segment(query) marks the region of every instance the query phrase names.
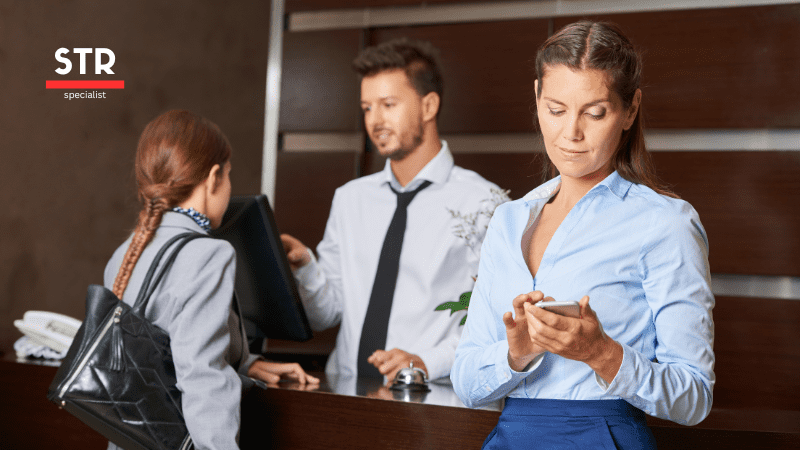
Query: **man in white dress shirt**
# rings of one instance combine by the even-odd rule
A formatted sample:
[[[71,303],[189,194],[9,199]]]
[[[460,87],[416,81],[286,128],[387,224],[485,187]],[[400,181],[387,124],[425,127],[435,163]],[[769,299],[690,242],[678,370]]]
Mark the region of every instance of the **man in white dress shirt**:
[[[437,119],[442,97],[442,82],[435,49],[430,44],[400,39],[365,49],[353,63],[361,78],[361,102],[366,130],[375,147],[387,160],[383,171],[351,181],[336,190],[323,239],[317,248],[318,261],[306,246],[288,234],[282,237],[311,326],[315,331],[341,325],[335,348],[328,360],[325,372],[347,377],[373,372],[393,379],[397,371],[413,362],[415,367],[424,369],[431,380],[447,376],[453,363],[465,312],[434,311],[443,302],[458,302],[461,294],[471,291],[477,271],[480,247],[488,220],[496,205],[507,198],[504,192],[474,172],[455,166],[447,143],[438,137]],[[372,320],[368,313],[371,297],[377,297],[379,261],[383,264],[384,241],[398,241],[387,232],[399,207],[402,193],[420,189],[408,204],[404,231],[400,232],[399,262],[395,260],[388,303],[373,305],[371,313],[389,310],[388,326]],[[361,340],[365,324],[384,328],[385,346],[366,350]]]

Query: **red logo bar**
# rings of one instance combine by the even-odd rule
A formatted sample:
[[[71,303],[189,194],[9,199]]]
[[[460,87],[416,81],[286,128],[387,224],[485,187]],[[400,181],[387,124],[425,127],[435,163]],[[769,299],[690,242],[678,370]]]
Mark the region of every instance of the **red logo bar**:
[[[46,80],[46,89],[124,89],[124,80]]]

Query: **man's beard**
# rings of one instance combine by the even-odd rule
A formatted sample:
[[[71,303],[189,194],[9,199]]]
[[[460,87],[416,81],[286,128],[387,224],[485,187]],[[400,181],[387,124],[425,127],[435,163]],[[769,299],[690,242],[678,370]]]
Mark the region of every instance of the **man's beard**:
[[[419,123],[414,133],[410,135],[410,139],[408,140],[401,138],[397,148],[385,155],[389,159],[395,161],[399,161],[404,159],[421,145],[423,141],[422,137],[423,133],[422,123]]]

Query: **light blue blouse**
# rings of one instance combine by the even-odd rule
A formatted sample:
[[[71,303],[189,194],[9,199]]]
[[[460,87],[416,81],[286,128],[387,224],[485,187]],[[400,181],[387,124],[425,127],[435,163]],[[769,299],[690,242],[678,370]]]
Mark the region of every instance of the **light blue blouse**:
[[[696,212],[688,202],[663,196],[642,185],[631,183],[615,172],[590,190],[571,210],[548,244],[535,278],[531,276],[522,254],[522,236],[561,185],[558,177],[533,190],[523,198],[500,206],[493,216],[482,247],[478,278],[471,300],[467,322],[459,344],[451,377],[455,390],[466,406],[476,407],[503,397],[588,400],[622,399],[653,416],[685,424],[698,424],[710,412],[714,382],[713,323],[711,311],[715,301],[710,288],[707,237]],[[502,314],[510,310],[513,297],[536,290],[559,301],[578,300],[586,294],[606,333],[623,346],[623,363],[610,385],[595,374],[588,365],[545,352],[525,373],[512,370],[507,361],[508,346]]]

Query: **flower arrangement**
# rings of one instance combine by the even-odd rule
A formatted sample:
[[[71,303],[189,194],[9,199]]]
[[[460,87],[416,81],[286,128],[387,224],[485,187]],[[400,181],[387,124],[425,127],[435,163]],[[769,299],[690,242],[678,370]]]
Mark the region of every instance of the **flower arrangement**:
[[[453,232],[456,237],[463,239],[472,252],[477,256],[481,244],[491,218],[498,206],[510,200],[509,193],[511,191],[495,188],[490,188],[490,198],[482,200],[480,208],[476,211],[471,213],[464,213],[447,208],[456,223],[453,227]],[[436,307],[435,311],[451,310],[451,315],[458,311],[468,309],[472,291],[461,293],[457,301],[444,302]],[[460,325],[465,325],[467,315],[460,321]],[[477,281],[477,275],[472,277],[473,281]]]

